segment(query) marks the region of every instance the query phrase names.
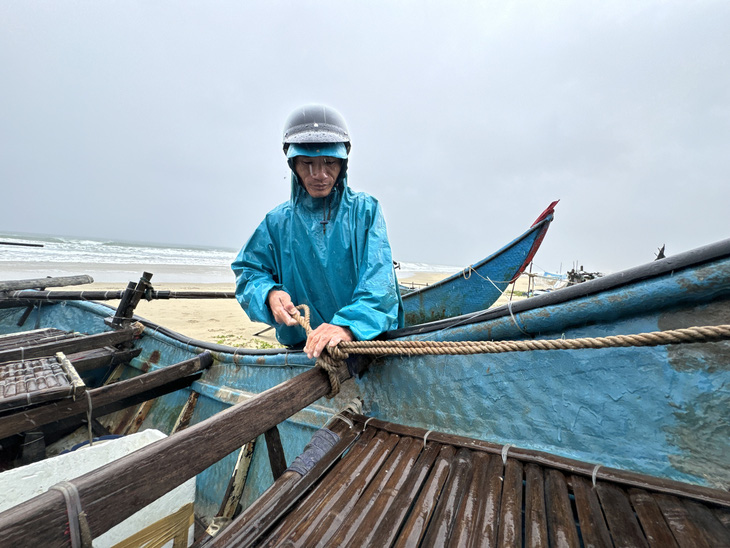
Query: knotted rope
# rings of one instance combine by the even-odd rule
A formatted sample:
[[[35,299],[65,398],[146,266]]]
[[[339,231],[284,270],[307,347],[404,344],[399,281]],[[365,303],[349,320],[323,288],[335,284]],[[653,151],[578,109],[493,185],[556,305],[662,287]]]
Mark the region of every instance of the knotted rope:
[[[345,360],[350,356],[336,346],[326,346],[323,351],[317,359],[316,366],[320,367],[328,374],[331,390],[327,396],[330,400],[339,393],[341,384],[339,378],[339,372],[342,367],[346,367]],[[305,315],[298,314],[295,318],[304,329],[308,338],[312,330],[310,324],[310,308],[303,304],[295,307],[303,311]]]

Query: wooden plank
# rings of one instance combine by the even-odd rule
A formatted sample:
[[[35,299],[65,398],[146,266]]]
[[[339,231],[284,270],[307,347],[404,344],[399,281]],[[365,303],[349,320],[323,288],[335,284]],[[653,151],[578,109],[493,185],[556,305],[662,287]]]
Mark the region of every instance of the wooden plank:
[[[487,472],[482,479],[480,490],[482,494],[478,511],[476,546],[496,546],[500,528],[499,517],[501,513],[502,491],[504,468],[501,455],[490,455]]]
[[[281,384],[194,425],[186,430],[142,448],[104,467],[72,480],[79,492],[82,506],[87,513],[92,536],[98,536],[175,487],[201,472],[245,443],[329,393],[330,386],[327,374],[320,368],[313,368]],[[49,491],[0,514],[0,538],[9,546],[54,548],[68,545],[64,533],[67,523],[66,506],[62,493],[55,491]],[[344,367],[338,374],[342,382],[350,376]]]
[[[296,505],[281,523],[272,530],[268,538],[275,536],[283,536],[286,531],[292,531],[299,524],[310,518],[328,494],[334,491],[348,479],[357,465],[361,455],[368,450],[374,436],[378,431],[374,429],[367,429],[357,441],[344,458],[337,463],[332,471],[324,477],[304,499],[298,500]]]
[[[92,349],[115,345],[132,340],[141,333],[141,329],[135,328],[129,328],[120,330],[62,340],[34,345],[25,348],[15,348],[0,351],[0,362],[17,361],[24,359],[52,356],[59,352],[70,354]]]
[[[522,509],[523,487],[523,467],[519,461],[509,458],[505,467],[500,518],[499,538],[498,545],[504,547],[522,547]]]
[[[657,503],[652,495],[646,491],[641,489],[631,488],[628,492],[630,500],[645,536],[648,544],[653,548],[672,548],[678,546],[673,534],[670,529]]]
[[[269,459],[269,461],[274,480],[278,479],[283,474],[287,467],[286,460],[278,429],[275,425],[264,433]]]
[[[126,429],[123,435],[128,435],[133,434],[138,432],[156,400],[148,400],[139,406],[132,420]]]
[[[338,475],[334,470],[326,476],[325,475],[344,454],[360,436],[359,427],[344,431],[340,425],[335,425],[330,429],[342,437],[329,452],[303,477],[294,472],[287,472],[237,518],[233,523],[214,539],[210,548],[222,548],[230,546],[249,546],[256,543],[288,510],[324,476],[328,479]],[[371,436],[375,430],[371,428],[366,436]]]
[[[609,531],[615,546],[649,547],[632,507],[628,496],[624,490],[615,485],[604,482],[598,482],[596,487]]]
[[[597,474],[598,479],[617,483],[623,485],[647,489],[672,494],[718,505],[730,506],[730,491],[710,488],[618,469],[601,466]],[[571,474],[592,478],[595,464],[580,461],[559,456],[540,451],[511,447],[508,455],[526,464],[533,463],[546,467],[550,467]],[[504,445],[440,432],[432,432],[427,439],[444,444],[492,453],[500,456]],[[424,436],[426,429],[401,425],[375,419],[370,424],[376,427],[402,436],[407,435],[419,438]],[[370,417],[354,414],[353,419],[363,423]]]
[[[0,292],[5,291],[11,291],[38,288],[39,287],[62,287],[89,284],[93,282],[93,277],[86,275],[81,275],[77,276],[51,277],[10,281],[0,281]]]
[[[132,395],[93,409],[93,414],[103,419],[108,415],[131,407],[135,407],[145,402],[150,401],[179,390],[187,389],[202,376],[202,371],[174,380],[157,387],[139,392]],[[86,423],[85,413],[48,423],[41,428],[46,434],[47,440],[60,438]],[[67,433],[59,436],[54,435],[59,431]],[[110,427],[115,431],[113,423]]]
[[[531,463],[525,467],[525,546],[529,548],[545,548],[549,547],[548,540],[547,515],[546,516],[544,482],[542,469],[535,464]]]
[[[228,485],[218,512],[217,517],[232,519],[236,511],[245,487],[247,476],[251,461],[253,457],[255,445],[255,440],[251,440],[241,448]]]
[[[396,495],[408,477],[408,473],[421,452],[422,442],[409,437],[403,437],[399,442],[386,462],[353,508],[350,519],[346,520],[328,543],[334,546],[363,546],[371,544],[371,540],[377,526],[389,510]]]
[[[400,436],[379,432],[368,447],[364,450],[351,475],[334,490],[329,492],[309,519],[301,523],[286,537],[287,541],[311,546],[328,543],[343,521],[351,518],[350,513],[385,461],[398,442]]]
[[[212,362],[212,356],[206,352],[197,357],[126,380],[111,384],[87,391],[90,395],[93,408],[98,410],[110,404],[169,383],[174,380],[184,378],[210,366]],[[66,399],[60,402],[54,402],[35,408],[27,410],[11,415],[0,417],[0,439],[31,429],[67,418],[85,414],[88,407],[87,398],[80,398],[74,401]]]
[[[67,356],[69,360],[78,372],[85,372],[90,371],[104,367],[109,367],[117,365],[121,363],[129,363],[133,358],[138,356],[141,352],[143,348],[134,348],[126,350],[120,350],[110,346],[109,347],[99,348],[73,354]]]
[[[376,439],[377,430],[371,429],[361,436],[350,452],[335,467],[312,491],[305,499],[300,500],[297,504],[281,523],[268,535],[267,539],[287,538],[291,541],[291,536],[297,529],[301,529],[314,521],[318,512],[335,496],[357,471],[362,459],[373,459],[373,451],[381,447],[388,434],[383,433]],[[301,532],[296,534],[301,537]]]
[[[413,506],[409,517],[403,526],[401,533],[395,544],[399,548],[410,546],[419,546],[437,503],[443,487],[446,482],[455,453],[455,449],[450,446],[442,446],[436,460],[416,502]]]
[[[439,498],[432,518],[427,527],[421,546],[430,547],[443,547],[448,542],[455,518],[462,502],[464,495],[471,482],[473,471],[473,455],[470,450],[462,448],[458,450],[452,464],[447,481]]]
[[[192,390],[189,396],[171,431],[171,435],[179,431],[186,429],[189,425],[199,398],[199,393]]]
[[[730,547],[730,532],[717,518],[711,510],[704,505],[693,501],[684,501],[683,503],[688,512],[690,518],[701,532],[710,546],[726,546]]]
[[[655,494],[654,497],[662,512],[678,544],[682,548],[710,548],[709,544],[692,519],[687,509],[677,497],[661,494]]]
[[[468,547],[477,541],[480,500],[483,496],[483,479],[487,474],[490,456],[482,452],[473,452],[473,472],[471,481],[464,496],[455,519],[454,526],[449,541],[449,546],[460,547]]]
[[[415,463],[392,503],[390,510],[386,513],[384,518],[373,532],[370,545],[375,546],[391,546],[413,503],[429,473],[441,449],[441,445],[429,441]]]
[[[724,507],[719,507],[712,509],[715,516],[726,528],[730,529],[730,508]]]
[[[587,479],[577,476],[572,476],[571,480],[580,529],[584,545],[599,548],[614,546],[610,534],[604,518],[597,492],[593,488],[592,483]]]
[[[545,473],[545,495],[546,499],[548,531],[550,545],[578,548],[580,545],[570,501],[566,480],[562,473],[553,469],[547,469]]]

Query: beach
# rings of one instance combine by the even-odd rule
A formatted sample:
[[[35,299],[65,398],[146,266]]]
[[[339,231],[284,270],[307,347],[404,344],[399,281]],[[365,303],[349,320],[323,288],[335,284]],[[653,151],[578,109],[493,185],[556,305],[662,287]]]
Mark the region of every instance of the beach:
[[[250,321],[237,301],[231,297],[224,299],[176,299],[147,301],[143,299],[136,308],[135,314],[190,338],[238,347],[259,348],[266,348],[278,346],[273,329],[267,329],[268,325]],[[234,283],[156,283],[153,275],[153,287],[157,290],[184,291],[204,291],[231,292],[235,291]],[[399,274],[400,281],[407,285],[412,284],[423,285],[437,282],[451,274],[442,272],[409,272]],[[126,289],[127,283],[94,282],[86,285],[61,288],[53,288],[48,290],[71,290],[76,291],[95,290],[106,291]],[[516,282],[514,300],[524,298],[523,294],[527,289],[527,276],[523,276]],[[87,265],[86,269],[70,270],[65,275],[78,274],[92,272],[97,269]],[[511,286],[500,298],[494,306],[507,303],[511,290]],[[104,301],[109,305],[116,306],[119,301]],[[128,281],[135,281],[139,279],[138,275]],[[40,270],[34,277],[40,276]],[[182,276],[179,272],[175,277]]]
[[[16,280],[66,276],[90,275],[95,283],[51,290],[124,290],[130,282],[137,282],[144,272],[152,273],[152,284],[155,290],[233,292],[235,280],[230,265],[237,252],[233,250],[210,248],[174,247],[155,244],[95,240],[43,235],[36,236],[3,234],[3,240],[41,244],[37,247],[3,246],[0,250],[0,280]],[[278,345],[273,332],[267,325],[250,321],[234,297],[223,299],[180,299],[141,301],[135,310],[135,314],[190,338],[238,347],[265,348]],[[432,284],[461,271],[458,267],[402,262],[396,271],[400,284],[417,288]],[[528,288],[528,276],[523,274],[500,298],[493,306],[505,304],[511,298],[515,300],[524,298]],[[534,278],[539,287],[546,287],[545,279]],[[474,277],[474,283],[488,283]],[[118,301],[105,301],[115,307]]]

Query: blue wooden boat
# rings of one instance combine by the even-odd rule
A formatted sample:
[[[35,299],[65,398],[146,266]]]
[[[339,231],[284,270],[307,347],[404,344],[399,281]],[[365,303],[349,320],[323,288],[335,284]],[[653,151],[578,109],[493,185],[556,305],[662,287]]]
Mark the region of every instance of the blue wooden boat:
[[[278,427],[287,464],[302,452],[314,433],[349,406],[351,418],[366,415],[380,428],[387,424],[406,425],[422,432],[424,450],[430,432],[467,437],[472,448],[492,442],[498,454],[529,453],[542,463],[551,455],[562,463],[563,470],[592,470],[594,484],[609,470],[611,475],[642,474],[655,478],[665,492],[676,493],[683,484],[696,496],[721,507],[711,509],[726,526],[730,479],[730,342],[694,339],[682,344],[591,349],[536,350],[493,354],[380,356],[356,379],[344,383],[338,396],[326,400],[318,391],[306,407],[288,409]],[[730,324],[730,239],[514,304],[386,333],[384,341],[528,341],[579,339],[658,332]],[[156,443],[161,464],[172,453],[176,438],[191,444],[217,420],[238,421],[234,438],[225,442],[206,439],[208,445],[224,444],[229,454],[197,472],[195,515],[206,524],[217,514],[239,455],[232,448],[241,447],[251,433],[261,437],[253,450],[240,504],[252,508],[274,481],[263,433],[272,427],[265,417],[241,422],[236,413],[257,408],[278,386],[291,386],[318,373],[303,353],[285,350],[243,350],[190,339],[139,318],[145,329],[132,346],[141,352],[129,362],[121,378],[129,378],[164,369],[209,351],[213,364],[191,386],[160,396],[139,418],[139,429],[154,428],[170,434],[192,393],[197,399],[188,430]],[[91,334],[111,331],[105,321],[114,311],[100,303],[69,301],[59,305],[45,305],[40,310],[39,326]],[[33,310],[23,328],[17,326],[25,307],[0,309],[0,333],[15,333],[35,325],[38,312]],[[21,509],[0,514],[0,531],[14,528]],[[119,414],[109,417],[109,427],[130,417]],[[50,495],[38,499],[51,505]]]
[[[406,327],[471,313],[488,308],[494,304],[510,283],[514,282],[529,265],[541,244],[554,217],[554,209],[558,202],[555,201],[542,213],[528,230],[491,255],[459,272],[436,283],[416,290],[402,292]]]

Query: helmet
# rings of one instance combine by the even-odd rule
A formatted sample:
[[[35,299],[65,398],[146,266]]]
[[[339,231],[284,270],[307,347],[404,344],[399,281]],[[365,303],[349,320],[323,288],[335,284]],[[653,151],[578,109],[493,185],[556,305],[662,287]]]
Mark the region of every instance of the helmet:
[[[344,143],[349,154],[350,146],[350,140],[349,131],[342,115],[334,109],[325,105],[311,104],[300,107],[290,114],[285,123],[283,139],[283,149],[286,154],[290,144],[295,143]]]

